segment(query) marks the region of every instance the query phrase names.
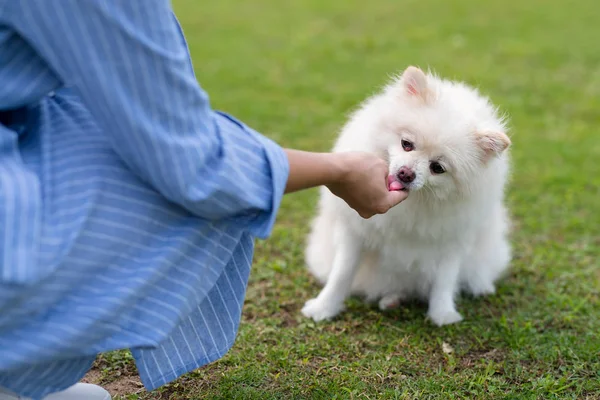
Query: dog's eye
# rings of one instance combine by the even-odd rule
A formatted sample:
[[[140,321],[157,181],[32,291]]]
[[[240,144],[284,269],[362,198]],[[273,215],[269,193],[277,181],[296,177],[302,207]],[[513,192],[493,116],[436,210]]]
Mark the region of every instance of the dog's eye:
[[[440,163],[436,162],[431,162],[430,165],[430,171],[434,174],[442,174],[442,173],[446,172],[444,168]]]
[[[406,140],[402,140],[401,142],[402,146],[405,151],[410,152],[410,151],[414,150],[414,144]]]

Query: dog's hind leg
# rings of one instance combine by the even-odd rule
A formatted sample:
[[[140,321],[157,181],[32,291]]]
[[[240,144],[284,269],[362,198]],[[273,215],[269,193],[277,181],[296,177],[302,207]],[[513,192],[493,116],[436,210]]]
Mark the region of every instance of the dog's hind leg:
[[[508,226],[505,212],[503,208],[482,230],[473,249],[463,264],[461,271],[461,286],[474,296],[481,296],[495,293],[495,281],[501,277],[508,268],[511,258],[511,249],[508,241],[506,237],[507,227]]]
[[[384,311],[393,309],[398,308],[402,299],[401,295],[397,293],[391,293],[382,297],[379,301],[378,305],[380,310]]]
[[[310,233],[308,237],[305,252],[305,261],[309,270],[312,274],[321,284],[325,284],[331,271],[335,254],[334,233],[335,220],[334,216],[329,213],[320,212],[313,222]]]
[[[335,234],[335,254],[331,271],[327,279],[325,286],[317,298],[307,301],[301,312],[306,316],[311,318],[316,321],[333,318],[344,309],[344,303],[346,299],[350,294],[352,288],[352,284],[361,260],[362,252],[362,247],[360,241],[356,238],[344,227],[338,225]]]

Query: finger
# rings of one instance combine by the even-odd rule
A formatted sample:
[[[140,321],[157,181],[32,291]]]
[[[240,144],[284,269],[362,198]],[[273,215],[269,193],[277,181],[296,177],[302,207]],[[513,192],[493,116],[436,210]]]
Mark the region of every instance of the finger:
[[[388,195],[387,200],[389,205],[389,209],[397,205],[403,201],[408,197],[408,192],[404,191],[390,191],[392,192],[388,192]]]

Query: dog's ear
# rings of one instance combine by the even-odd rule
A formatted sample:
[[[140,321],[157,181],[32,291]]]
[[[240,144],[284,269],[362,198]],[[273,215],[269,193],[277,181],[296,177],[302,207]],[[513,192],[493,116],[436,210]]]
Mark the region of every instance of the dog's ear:
[[[426,76],[422,70],[418,68],[413,66],[409,66],[402,74],[402,84],[404,89],[410,96],[414,96],[426,101],[428,96],[428,89],[427,80]]]
[[[511,140],[505,133],[498,131],[483,131],[475,133],[477,143],[480,147],[485,153],[487,157],[494,155],[500,154],[506,150],[511,144]]]

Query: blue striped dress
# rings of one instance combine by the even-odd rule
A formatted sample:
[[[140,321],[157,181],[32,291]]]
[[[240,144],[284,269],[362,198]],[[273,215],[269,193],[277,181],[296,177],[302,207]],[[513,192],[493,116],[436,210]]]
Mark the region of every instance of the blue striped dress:
[[[119,0],[0,0],[0,386],[35,399],[72,385],[84,376],[98,353],[130,347],[144,385],[151,390],[224,355],[233,344],[238,328],[253,252],[253,239],[269,236],[286,184],[289,166],[282,148],[229,115],[212,110],[206,93],[198,86],[184,38],[168,0],[123,1]]]

